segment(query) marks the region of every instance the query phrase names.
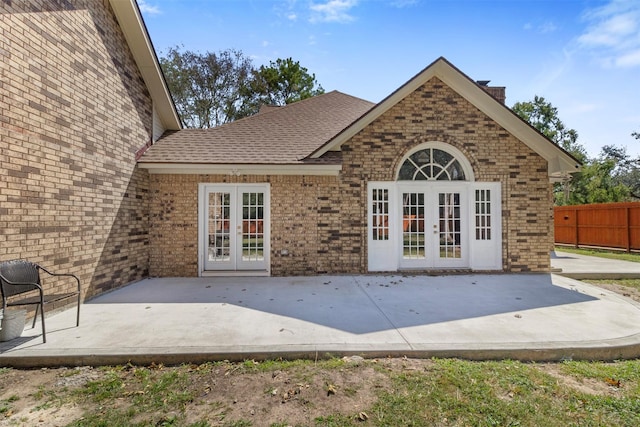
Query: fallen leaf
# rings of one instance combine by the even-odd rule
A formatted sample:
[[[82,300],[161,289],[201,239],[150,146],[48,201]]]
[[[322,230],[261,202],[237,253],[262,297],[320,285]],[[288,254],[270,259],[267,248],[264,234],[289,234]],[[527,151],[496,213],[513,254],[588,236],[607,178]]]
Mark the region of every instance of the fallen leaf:
[[[333,395],[336,394],[337,391],[335,386],[332,384],[327,384],[326,386],[327,396]]]
[[[605,381],[607,384],[613,387],[619,388],[621,387],[621,383],[620,380],[616,380],[612,378],[606,378]]]

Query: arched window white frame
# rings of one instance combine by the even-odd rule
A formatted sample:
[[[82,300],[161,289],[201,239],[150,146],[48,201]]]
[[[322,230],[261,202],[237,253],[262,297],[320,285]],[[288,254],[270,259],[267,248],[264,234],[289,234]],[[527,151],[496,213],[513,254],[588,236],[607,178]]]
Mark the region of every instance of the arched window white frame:
[[[436,181],[474,181],[473,169],[462,152],[453,146],[439,142],[427,142],[416,147],[405,156],[402,161],[398,170],[396,179],[399,181],[417,181],[421,180]]]

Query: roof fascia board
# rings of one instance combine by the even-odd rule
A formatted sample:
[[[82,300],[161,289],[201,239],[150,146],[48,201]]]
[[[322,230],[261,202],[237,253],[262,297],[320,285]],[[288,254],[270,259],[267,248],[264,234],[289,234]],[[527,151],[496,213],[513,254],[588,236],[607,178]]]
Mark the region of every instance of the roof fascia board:
[[[577,172],[580,164],[567,153],[545,137],[514,113],[507,107],[493,98],[465,75],[445,63],[450,68],[451,72],[447,72],[437,75],[443,82],[452,88],[481,111],[534,151],[543,157],[548,163],[548,176],[557,176],[572,172]]]
[[[521,141],[542,156],[549,164],[548,175],[555,177],[579,170],[579,164],[568,154],[562,150],[513,113],[510,109],[489,95],[467,76],[450,64],[443,58],[439,58],[409,81],[366,113],[324,146],[312,153],[311,158],[317,158],[329,151],[336,150],[345,142],[351,138],[407,96],[423,85],[430,79],[434,77],[438,78]]]
[[[236,164],[182,164],[160,163],[138,163],[138,167],[144,169],[148,170],[150,174],[205,174],[228,175],[301,175],[310,176],[338,176],[342,168],[341,165],[258,165]]]
[[[135,0],[109,0],[117,19],[138,67],[147,86],[159,116],[166,129],[177,130],[182,128],[174,103],[169,91],[150,38],[139,9]]]

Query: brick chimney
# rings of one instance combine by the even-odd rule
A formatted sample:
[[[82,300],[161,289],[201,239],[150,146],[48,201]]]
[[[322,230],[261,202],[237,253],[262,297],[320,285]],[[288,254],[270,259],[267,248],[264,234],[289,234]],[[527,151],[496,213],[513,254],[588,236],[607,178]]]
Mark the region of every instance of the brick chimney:
[[[506,98],[506,87],[488,86],[490,80],[480,80],[476,82],[480,87],[492,96],[497,100],[503,104],[505,104]]]

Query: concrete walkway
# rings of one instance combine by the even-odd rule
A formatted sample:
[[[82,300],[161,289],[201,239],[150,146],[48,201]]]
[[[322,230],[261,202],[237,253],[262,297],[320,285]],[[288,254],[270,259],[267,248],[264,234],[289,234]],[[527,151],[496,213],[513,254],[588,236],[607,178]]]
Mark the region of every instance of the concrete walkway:
[[[575,279],[615,279],[640,278],[640,263],[608,259],[599,257],[588,256],[559,251],[554,251],[551,256],[551,264],[558,274]]]
[[[169,364],[208,361],[277,358],[318,358],[358,354],[367,357],[405,356],[412,357],[459,357],[471,359],[498,359],[507,358],[523,360],[600,359],[640,358],[640,305],[617,294],[561,276],[546,274],[499,275],[413,276],[339,276],[264,278],[197,278],[147,279],[88,301],[82,306],[80,327],[74,327],[74,307],[47,319],[47,343],[43,344],[39,329],[28,325],[20,338],[0,344],[0,365],[20,367],[117,364],[129,362],[140,364],[159,363]]]

